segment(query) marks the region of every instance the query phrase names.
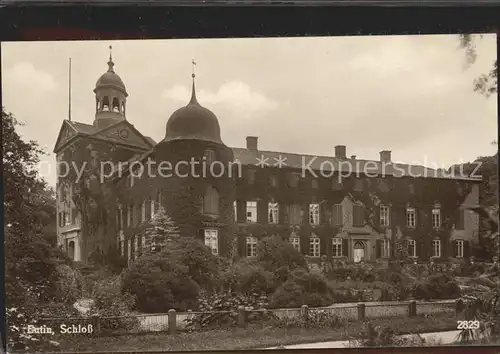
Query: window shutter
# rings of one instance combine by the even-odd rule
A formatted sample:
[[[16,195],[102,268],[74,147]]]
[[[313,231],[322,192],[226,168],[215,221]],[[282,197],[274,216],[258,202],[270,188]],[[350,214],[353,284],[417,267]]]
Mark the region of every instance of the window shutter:
[[[423,259],[425,259],[425,251],[424,253],[425,247],[425,243],[423,242],[417,242],[416,245],[416,253],[418,258],[422,260]]]
[[[458,243],[457,241],[453,241],[451,242],[452,248],[451,246],[452,250],[452,254],[451,257],[457,257],[458,255]]]
[[[348,257],[348,239],[343,239],[342,242],[342,254],[344,257]]]
[[[380,240],[376,240],[376,258],[379,259],[381,258],[381,253],[382,241]]]
[[[205,242],[205,235],[203,227],[201,230],[200,228],[198,232],[199,236],[199,238],[204,244]]]
[[[151,218],[151,202],[149,199],[145,201],[146,205],[145,204],[146,214],[146,220],[152,219]]]
[[[470,253],[470,245],[469,241],[463,241],[463,250],[464,258],[467,258],[471,256]]]

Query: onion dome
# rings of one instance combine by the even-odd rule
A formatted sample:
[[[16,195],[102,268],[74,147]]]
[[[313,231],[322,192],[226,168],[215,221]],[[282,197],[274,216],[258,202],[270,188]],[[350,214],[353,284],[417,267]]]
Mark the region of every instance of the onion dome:
[[[195,74],[193,73],[192,95],[189,103],[185,106],[175,111],[168,120],[166,127],[166,136],[164,141],[181,140],[200,140],[213,142],[223,144],[220,134],[220,126],[216,116],[213,112],[199,104],[196,98],[195,89]]]

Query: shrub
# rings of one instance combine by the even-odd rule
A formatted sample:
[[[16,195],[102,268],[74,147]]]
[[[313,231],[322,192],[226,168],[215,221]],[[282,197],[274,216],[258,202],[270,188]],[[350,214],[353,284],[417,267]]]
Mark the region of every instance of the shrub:
[[[430,300],[431,299],[447,299],[458,298],[460,295],[460,288],[458,284],[451,275],[445,274],[435,274],[430,276],[427,280],[416,285],[415,290],[415,295],[416,299]]]
[[[122,279],[118,276],[114,276],[108,279],[99,281],[96,285],[94,296],[94,302],[89,311],[89,316],[99,316],[101,319],[101,331],[109,331],[130,330],[138,326],[138,319],[130,316],[130,311],[134,303],[134,298],[130,294],[122,293]]]
[[[237,324],[238,313],[237,311],[239,306],[244,306],[247,310],[262,309],[267,308],[268,304],[267,296],[263,294],[255,294],[250,296],[233,293],[229,291],[209,294],[201,293],[199,301],[199,309],[202,313],[197,314],[186,320],[188,329],[211,329],[221,327],[229,327]],[[249,312],[247,315],[247,322],[262,321],[271,318],[267,312]]]
[[[57,274],[55,302],[59,302],[68,304],[72,304],[80,297],[82,293],[83,283],[83,279],[81,275],[78,271],[73,269],[67,265],[59,265],[56,269]]]
[[[224,288],[233,292],[243,294],[263,293],[270,294],[275,291],[277,285],[275,282],[275,274],[265,270],[260,264],[254,261],[246,259],[243,259],[233,264],[228,270],[224,272],[222,276]],[[281,268],[278,276],[288,277],[288,270],[285,268]]]
[[[149,313],[158,312],[168,312],[169,309],[174,309],[178,311],[184,311],[188,309],[196,308],[197,299],[199,292],[199,286],[189,275],[189,268],[183,265],[175,263],[175,259],[166,258],[160,253],[149,255],[140,258],[125,271],[123,281],[123,290],[136,297],[135,308],[140,311]]]
[[[307,316],[303,316],[302,314],[298,316],[280,318],[273,321],[274,326],[281,328],[315,328],[319,329],[330,328],[337,328],[343,325],[345,321],[327,311],[323,310],[313,310],[309,311]]]
[[[307,269],[307,263],[304,256],[293,247],[290,243],[285,241],[280,236],[275,235],[263,238],[259,243],[257,252],[258,256],[258,261],[266,271],[273,272],[280,268],[284,267],[292,271],[299,268],[303,269]]]
[[[359,334],[358,337],[349,342],[351,347],[404,347],[425,346],[425,339],[418,334],[410,337],[401,337],[391,328],[389,326],[383,327],[373,325],[371,322],[367,322],[365,331]]]
[[[326,306],[331,304],[333,300],[332,292],[327,283],[325,277],[319,274],[309,272],[302,270],[297,270],[292,273],[290,277],[285,283],[281,285],[271,297],[270,305],[272,308],[283,307],[299,307],[303,305],[314,306]]]
[[[198,239],[191,237],[182,237],[174,240],[169,247],[160,253],[160,257],[169,258],[172,262],[186,267],[188,276],[202,288],[211,290],[216,285],[218,281],[217,277],[220,273],[219,269],[222,261],[218,256],[212,254],[211,250],[203,243]]]

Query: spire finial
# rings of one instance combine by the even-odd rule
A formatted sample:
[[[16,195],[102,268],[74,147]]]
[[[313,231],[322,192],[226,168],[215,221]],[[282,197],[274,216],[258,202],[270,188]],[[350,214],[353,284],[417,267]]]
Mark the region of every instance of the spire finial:
[[[110,44],[109,49],[110,51],[109,60],[107,64],[108,64],[108,72],[114,72],[113,66],[114,68],[114,62],[112,60],[112,47]]]
[[[195,89],[195,67],[196,63],[193,57],[192,62],[192,95],[189,104],[196,103],[197,103]]]

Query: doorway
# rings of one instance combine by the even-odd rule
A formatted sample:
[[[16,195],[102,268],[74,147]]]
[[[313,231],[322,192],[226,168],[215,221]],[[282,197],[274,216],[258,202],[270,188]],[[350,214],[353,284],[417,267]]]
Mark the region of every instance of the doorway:
[[[358,263],[364,260],[365,254],[365,246],[363,242],[361,241],[356,241],[354,245],[353,256],[353,261],[356,263]]]

